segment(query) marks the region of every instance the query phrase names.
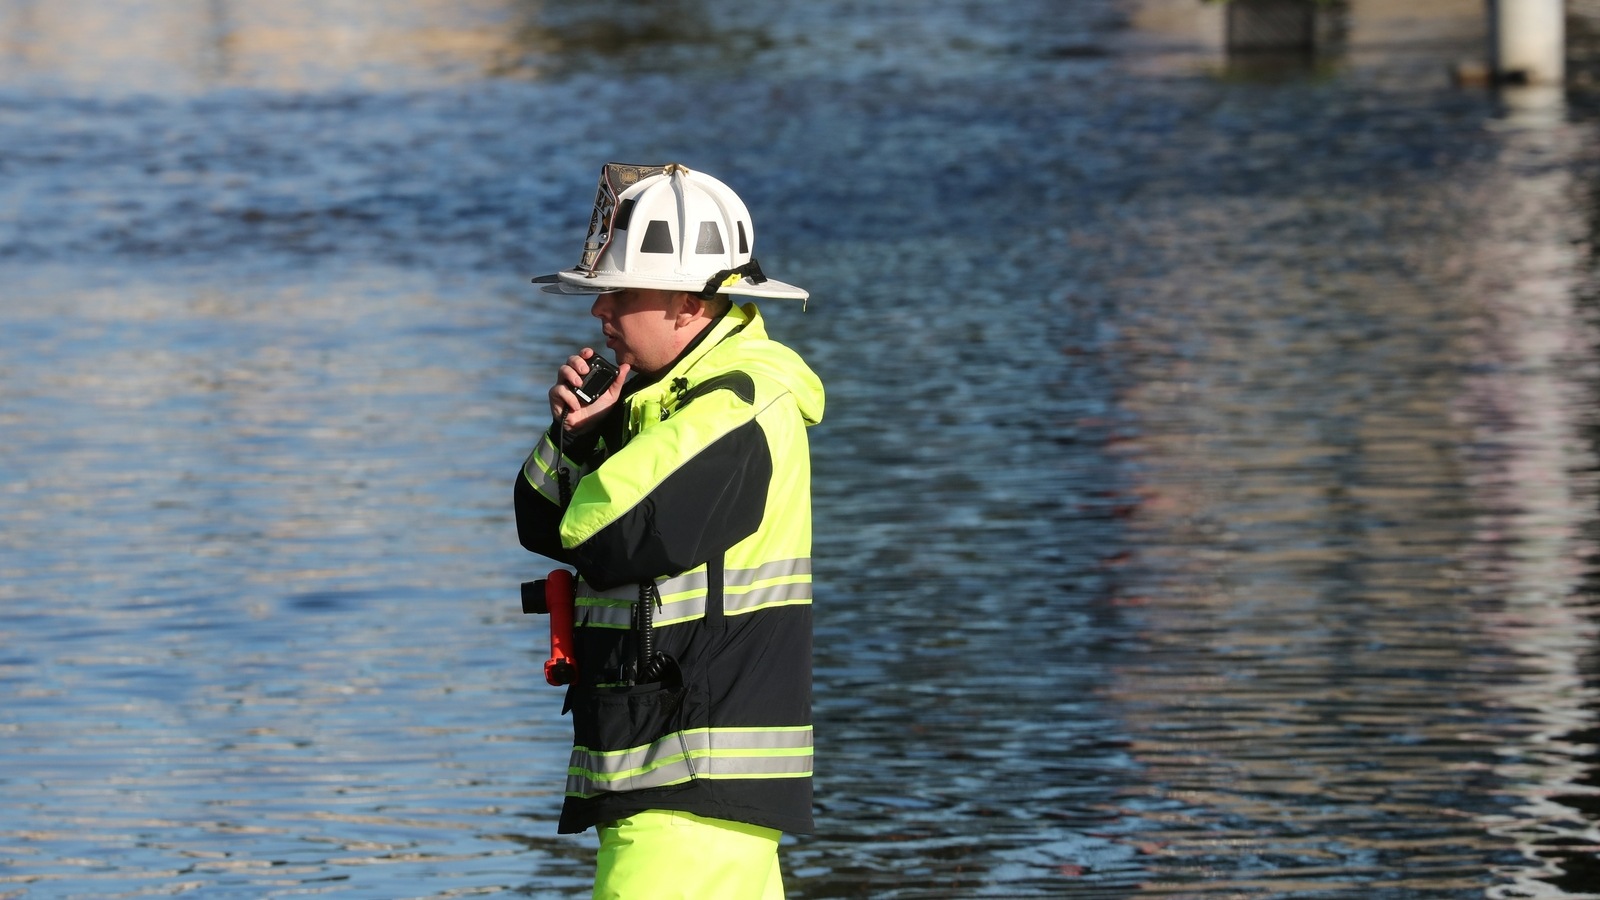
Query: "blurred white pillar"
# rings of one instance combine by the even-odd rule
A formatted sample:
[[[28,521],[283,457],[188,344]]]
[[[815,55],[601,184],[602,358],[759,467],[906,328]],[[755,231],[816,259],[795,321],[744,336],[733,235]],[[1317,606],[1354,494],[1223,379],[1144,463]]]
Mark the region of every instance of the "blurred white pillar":
[[[1565,13],[1563,0],[1488,0],[1491,67],[1496,80],[1540,84],[1558,84],[1563,82],[1565,74]]]

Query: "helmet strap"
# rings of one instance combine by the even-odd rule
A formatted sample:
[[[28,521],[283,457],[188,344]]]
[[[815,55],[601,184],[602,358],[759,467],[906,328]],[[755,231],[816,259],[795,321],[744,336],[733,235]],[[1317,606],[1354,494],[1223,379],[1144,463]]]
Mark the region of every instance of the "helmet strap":
[[[747,263],[737,267],[718,271],[708,279],[704,287],[698,294],[702,299],[709,299],[718,293],[720,288],[731,285],[742,279],[747,280],[753,284],[759,284],[767,280],[756,259],[752,257]]]

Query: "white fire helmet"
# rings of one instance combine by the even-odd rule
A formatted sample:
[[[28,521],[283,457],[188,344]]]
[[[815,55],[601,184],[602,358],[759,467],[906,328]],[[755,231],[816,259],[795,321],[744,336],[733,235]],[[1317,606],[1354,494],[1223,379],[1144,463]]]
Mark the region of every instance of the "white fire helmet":
[[[678,164],[643,166],[608,163],[602,168],[596,200],[582,257],[576,267],[534,279],[552,293],[591,295],[631,288],[690,292],[709,297],[713,293],[807,300],[807,290],[765,277],[752,255],[754,232],[749,213],[740,198],[721,181]]]

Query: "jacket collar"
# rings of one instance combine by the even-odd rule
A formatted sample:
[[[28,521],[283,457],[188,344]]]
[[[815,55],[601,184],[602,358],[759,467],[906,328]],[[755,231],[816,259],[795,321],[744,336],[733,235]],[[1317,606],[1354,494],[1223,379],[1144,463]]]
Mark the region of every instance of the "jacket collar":
[[[746,309],[735,304],[697,335],[672,363],[656,374],[631,379],[622,392],[621,399],[625,400],[637,394],[652,392],[657,385],[666,385],[669,389],[674,379],[681,378],[722,341],[757,319],[759,315],[752,304]]]

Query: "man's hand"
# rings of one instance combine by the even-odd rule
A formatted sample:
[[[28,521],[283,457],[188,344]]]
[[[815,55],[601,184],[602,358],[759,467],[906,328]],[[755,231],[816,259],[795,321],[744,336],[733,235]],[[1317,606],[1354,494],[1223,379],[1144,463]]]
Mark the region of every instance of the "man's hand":
[[[581,385],[590,368],[589,360],[597,354],[590,348],[585,348],[571,358],[558,370],[556,382],[548,393],[553,418],[563,422],[564,429],[570,434],[581,434],[592,429],[617,401],[631,366],[626,363],[621,365],[617,376],[606,390],[590,404],[585,406],[579,401],[574,390]]]

